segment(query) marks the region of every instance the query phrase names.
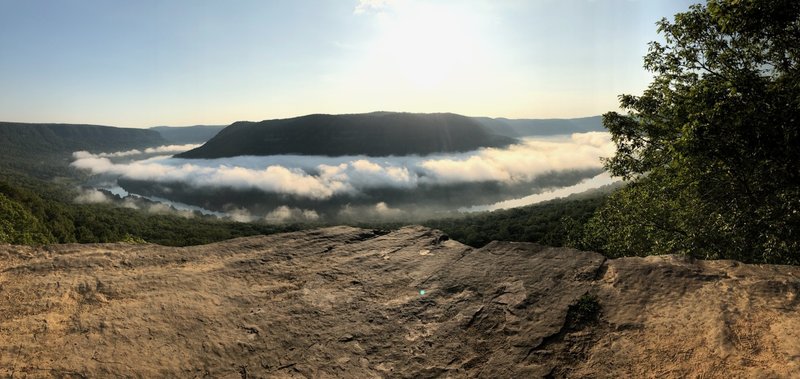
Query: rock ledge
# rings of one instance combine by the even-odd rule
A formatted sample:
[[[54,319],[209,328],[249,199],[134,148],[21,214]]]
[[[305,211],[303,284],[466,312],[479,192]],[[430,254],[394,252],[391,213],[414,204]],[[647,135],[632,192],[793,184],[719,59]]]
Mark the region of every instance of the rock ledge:
[[[800,377],[800,267],[747,265],[732,261],[697,261],[671,256],[607,260],[600,254],[520,243],[496,242],[478,250],[447,239],[438,231],[412,225],[389,233],[345,227],[237,239],[209,245],[181,248],[127,244],[59,245],[40,248],[0,245],[0,375],[17,377],[200,376],[241,378],[268,377]]]

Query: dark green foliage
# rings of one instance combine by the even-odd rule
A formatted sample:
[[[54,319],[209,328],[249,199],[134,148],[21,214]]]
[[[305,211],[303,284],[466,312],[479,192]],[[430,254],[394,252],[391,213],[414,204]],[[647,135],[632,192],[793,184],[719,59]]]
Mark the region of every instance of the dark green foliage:
[[[560,199],[524,207],[472,215],[461,218],[442,219],[423,222],[423,225],[441,230],[446,233],[453,239],[474,247],[481,247],[494,240],[541,243],[552,246],[562,246],[579,247],[582,225],[591,217],[595,210],[604,202],[605,196],[599,194],[595,197],[583,199]]]
[[[573,329],[580,329],[581,327],[595,322],[599,319],[602,308],[596,296],[587,293],[581,296],[576,303],[569,306],[566,323],[570,327]]]
[[[91,125],[63,124],[39,124],[0,122],[0,173],[14,173],[24,176],[32,176],[42,179],[68,175],[70,158],[73,152],[83,150],[94,152],[110,152],[161,145],[167,143],[157,132],[149,130]]]
[[[793,0],[756,1],[710,0],[707,5],[695,5],[687,12],[676,15],[673,23],[663,19],[658,28],[665,38],[665,44],[652,43],[644,66],[655,74],[655,79],[641,96],[622,95],[620,105],[630,113],[624,116],[613,112],[604,115],[604,123],[611,132],[618,149],[616,155],[604,163],[614,175],[635,179],[635,183],[615,194],[589,223],[585,242],[611,255],[682,253],[711,258],[732,258],[749,262],[800,263],[800,139],[798,125],[800,114],[800,3]]]
[[[23,244],[37,244],[52,243],[56,240],[39,219],[33,216],[30,211],[21,204],[0,193],[0,243]]]
[[[243,236],[300,230],[311,225],[278,225],[237,223],[199,215],[189,219],[175,215],[151,214],[144,211],[119,207],[112,204],[73,204],[69,199],[77,194],[67,187],[33,179],[9,177],[20,182],[15,184],[0,181],[0,243],[31,244],[79,242],[84,243],[125,241],[130,242],[140,242],[145,241],[164,245],[179,246],[203,244]],[[25,184],[36,183],[35,189],[25,189]]]
[[[68,211],[62,201],[64,201],[64,191],[55,190],[52,186],[34,179],[16,176],[7,176],[6,180],[15,180],[14,186],[8,182],[0,181],[0,194],[24,208],[35,220],[20,224],[23,232],[39,230],[39,225],[44,230],[40,232],[48,237],[38,241],[43,243],[58,242],[66,243],[78,241],[74,238],[75,231],[74,226],[69,220]]]
[[[484,147],[505,146],[517,141],[510,137],[492,134],[490,130],[471,118],[450,113],[430,114],[376,112],[365,114],[335,115],[316,114],[294,118],[256,122],[237,122],[219,132],[215,137],[199,148],[176,155],[185,158],[217,158],[241,155],[265,155],[292,154],[333,156],[352,155],[384,156],[417,154],[421,155],[445,152],[462,152]]]
[[[84,150],[96,152],[125,150],[145,146],[154,146],[166,142],[157,132],[149,130],[92,125],[66,124],[40,124],[0,122],[0,146],[6,153],[9,149],[32,153],[45,153],[62,152],[71,153],[75,151]]]
[[[212,217],[196,216],[190,219],[171,215],[156,215],[137,210],[117,207],[110,205],[76,205],[73,214],[76,227],[82,231],[78,242],[104,242],[123,241],[131,239],[140,239],[148,242],[174,246],[197,245],[243,236],[300,230],[301,226],[294,225],[274,225],[251,223],[240,223],[218,220]]]

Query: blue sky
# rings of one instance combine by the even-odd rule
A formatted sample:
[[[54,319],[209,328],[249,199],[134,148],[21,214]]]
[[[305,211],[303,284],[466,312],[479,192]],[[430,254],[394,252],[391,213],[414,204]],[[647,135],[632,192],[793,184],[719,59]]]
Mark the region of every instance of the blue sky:
[[[575,117],[593,115],[616,109],[619,93],[641,93],[652,76],[641,68],[648,41],[657,39],[654,22],[686,9],[694,1],[672,0],[443,0],[331,0],[307,1],[103,0],[0,0],[0,121],[88,123],[134,127],[162,125],[227,124],[237,120],[259,120],[315,113],[349,113],[381,110],[423,112],[453,112],[467,115],[520,118]]]

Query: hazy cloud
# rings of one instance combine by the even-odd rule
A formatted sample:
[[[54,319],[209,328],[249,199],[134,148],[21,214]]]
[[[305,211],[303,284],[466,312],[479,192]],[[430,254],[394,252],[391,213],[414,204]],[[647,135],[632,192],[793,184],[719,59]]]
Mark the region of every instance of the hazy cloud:
[[[503,149],[491,148],[479,150],[476,154],[462,155],[440,159],[431,159],[421,162],[420,166],[428,171],[428,177],[439,183],[445,182],[449,183],[471,181],[526,182],[543,173],[573,169],[580,169],[600,167],[599,157],[613,154],[614,146],[609,133],[601,132],[573,133],[568,140],[546,140],[526,139],[522,143]]]
[[[165,145],[151,148],[147,148],[143,150],[134,149],[130,150],[110,153],[104,153],[94,154],[95,156],[108,158],[123,157],[133,156],[146,154],[169,153],[176,153],[190,150],[200,146],[199,144],[186,144],[182,145]],[[77,152],[80,153],[85,153],[90,154],[87,152]]]
[[[586,179],[572,186],[563,187],[540,193],[533,194],[520,198],[498,202],[493,204],[471,206],[459,209],[461,212],[477,212],[490,211],[520,207],[549,200],[566,197],[572,194],[579,193],[604,186],[614,184],[622,180],[612,177],[608,172],[604,172],[591,178]]]
[[[274,223],[297,222],[302,222],[315,221],[319,219],[319,216],[317,212],[313,210],[307,210],[296,208],[291,208],[287,206],[280,206],[267,214],[263,219],[267,222]]]
[[[341,208],[338,213],[340,218],[366,220],[395,220],[407,216],[407,212],[400,209],[391,207],[385,202],[379,202],[372,206],[358,206],[346,205]]]
[[[196,215],[192,211],[188,210],[177,209],[165,203],[157,202],[155,203],[151,203],[146,205],[145,210],[150,213],[164,215],[168,214],[175,215],[186,218],[192,218]]]
[[[306,209],[294,208],[283,205],[278,207],[266,214],[263,218],[255,215],[246,209],[242,208],[235,208],[229,209],[225,212],[225,216],[233,221],[247,223],[262,220],[268,223],[304,222],[317,221],[320,217],[316,211]]]
[[[234,208],[226,212],[228,218],[234,221],[239,222],[245,223],[254,221],[259,217],[253,216],[248,210],[241,208]]]
[[[130,209],[139,209],[139,207],[134,199],[130,197],[126,197],[122,202],[122,207]]]
[[[489,148],[458,154],[442,154],[429,156],[377,157],[354,156],[332,157],[288,155],[259,157],[247,156],[218,159],[182,159],[160,156],[123,163],[113,162],[108,158],[119,153],[93,154],[83,151],[74,153],[72,165],[77,168],[88,170],[95,174],[108,174],[141,181],[185,183],[197,187],[226,187],[238,189],[253,189],[311,199],[322,200],[341,194],[357,195],[364,190],[378,188],[397,188],[412,189],[422,184],[443,185],[447,184],[492,181],[511,183],[531,181],[539,175],[564,170],[600,168],[599,157],[613,154],[614,146],[608,133],[591,132],[558,139],[539,140],[527,139],[506,148]]]
[[[93,189],[81,189],[79,195],[74,198],[73,202],[80,204],[101,203],[105,203],[111,201],[103,192]]]
[[[392,208],[388,206],[386,202],[380,202],[375,205],[374,210],[379,216],[390,218],[402,216],[405,213],[401,210],[396,208]]]
[[[362,14],[370,12],[380,12],[386,10],[399,1],[397,0],[359,0],[354,10],[354,14]]]
[[[201,146],[201,144],[184,144],[182,145],[167,145],[151,148],[146,148],[144,151],[145,154],[162,153],[177,153],[190,150]]]

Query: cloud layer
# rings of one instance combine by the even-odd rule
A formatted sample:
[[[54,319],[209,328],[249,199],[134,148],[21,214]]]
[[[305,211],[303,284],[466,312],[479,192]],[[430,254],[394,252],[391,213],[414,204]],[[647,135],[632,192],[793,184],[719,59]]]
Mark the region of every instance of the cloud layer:
[[[321,200],[344,194],[356,196],[364,190],[379,188],[413,189],[421,185],[442,185],[488,181],[508,183],[529,182],[539,175],[559,171],[597,168],[601,166],[599,158],[613,154],[614,146],[608,133],[593,132],[573,135],[567,138],[542,140],[529,139],[503,149],[487,148],[465,153],[427,156],[379,157],[354,156],[332,157],[287,155],[259,157],[247,156],[209,160],[179,159],[166,156],[157,156],[125,162],[114,162],[109,158],[182,151],[190,146],[168,146],[141,151],[94,154],[83,151],[74,152],[72,166],[102,175],[112,175],[128,179],[164,183],[181,183],[200,188],[213,188],[218,187],[251,190],[252,189],[310,199]]]
[[[104,193],[99,191],[95,189],[79,189],[79,193],[73,200],[75,203],[80,204],[105,203],[111,201]]]
[[[105,153],[93,154],[98,157],[111,158],[134,156],[138,155],[153,154],[178,153],[190,150],[200,146],[199,144],[184,144],[182,145],[167,145],[149,148],[142,150],[135,149],[110,153]]]

